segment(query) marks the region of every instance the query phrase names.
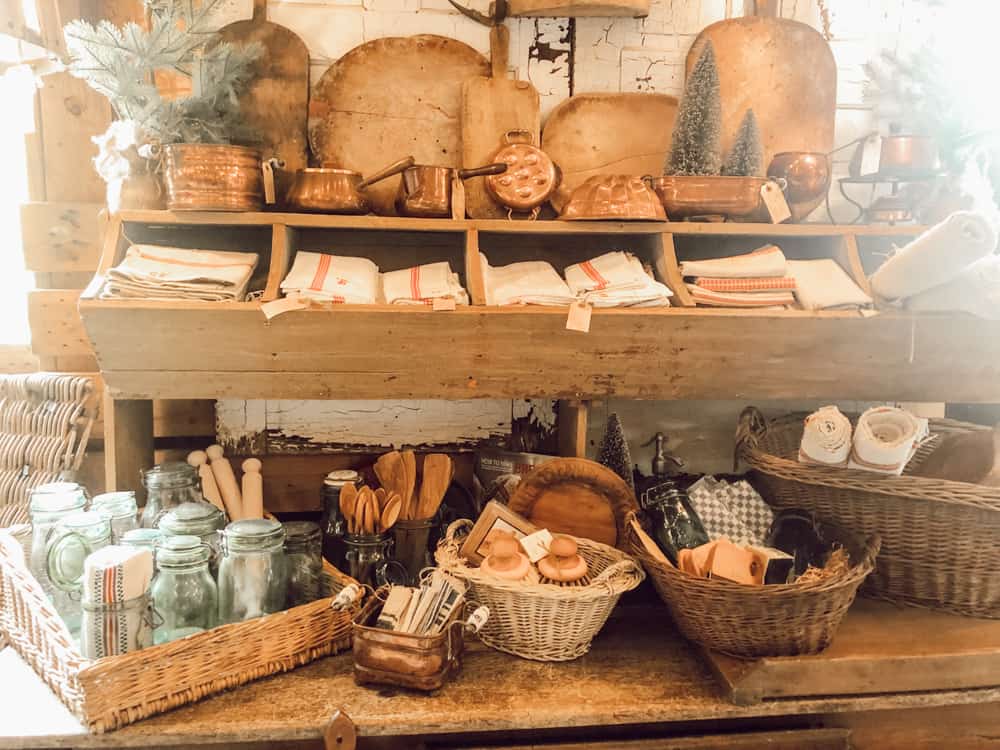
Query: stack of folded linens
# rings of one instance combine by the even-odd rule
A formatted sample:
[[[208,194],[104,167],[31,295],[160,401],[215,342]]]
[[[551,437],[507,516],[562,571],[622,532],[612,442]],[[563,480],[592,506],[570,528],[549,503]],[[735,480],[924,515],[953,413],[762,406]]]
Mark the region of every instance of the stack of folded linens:
[[[249,282],[259,259],[256,253],[198,250],[142,244],[134,244],[127,249],[124,261],[107,272],[107,281],[100,295],[103,299],[149,299],[210,301],[214,302],[243,301],[247,294]]]

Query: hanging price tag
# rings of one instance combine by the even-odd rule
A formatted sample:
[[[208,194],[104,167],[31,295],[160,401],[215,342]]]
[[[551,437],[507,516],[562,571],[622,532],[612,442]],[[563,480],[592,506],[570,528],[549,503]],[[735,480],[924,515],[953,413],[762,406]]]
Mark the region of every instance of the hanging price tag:
[[[775,182],[767,182],[761,188],[761,197],[772,223],[779,224],[791,217],[791,213],[782,191]]]
[[[271,160],[264,160],[262,164],[265,199],[266,204],[271,205],[275,204],[275,187],[273,165]]]
[[[434,298],[432,301],[432,311],[452,311],[456,310],[456,302],[454,298],[448,297],[442,298]]]
[[[452,219],[457,220],[464,220],[466,216],[466,193],[464,183],[456,174],[452,179],[452,206],[451,204]]]
[[[587,333],[590,329],[592,306],[575,300],[569,307],[566,328],[568,330],[577,331]]]
[[[293,297],[286,297],[261,304],[260,308],[268,321],[275,317],[288,311],[306,309],[309,305],[308,301]]]
[[[553,538],[551,533],[546,529],[540,529],[540,530],[519,539],[519,542],[526,555],[532,563],[536,563],[548,554],[550,545]]]
[[[867,138],[864,143],[861,157],[860,176],[866,176],[878,173],[880,167],[881,147],[881,136],[875,134]]]

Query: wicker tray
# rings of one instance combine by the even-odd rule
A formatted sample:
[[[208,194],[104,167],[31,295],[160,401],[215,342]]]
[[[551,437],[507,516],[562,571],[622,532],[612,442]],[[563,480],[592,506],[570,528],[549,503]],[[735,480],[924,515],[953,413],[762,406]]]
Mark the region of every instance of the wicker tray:
[[[631,551],[639,558],[679,629],[685,637],[710,649],[743,658],[799,655],[819,652],[830,644],[861,583],[874,567],[879,548],[879,538],[873,537],[862,543],[854,534],[831,526],[823,529],[825,536],[842,544],[849,555],[852,566],[847,573],[821,582],[780,585],[748,586],[717,579],[701,579],[656,560],[646,552],[629,524],[627,535]]]
[[[361,606],[362,590],[349,609],[333,611],[329,597],[282,612],[225,626],[132,653],[95,660],[84,659],[34,577],[24,564],[21,548],[6,532],[0,532],[0,630],[19,654],[37,672],[75,716],[93,733],[102,733],[268,675],[286,671],[351,647],[353,620]],[[354,581],[330,566],[326,568],[325,582],[331,595]]]
[[[901,477],[879,475],[863,471],[807,465],[796,461],[805,414],[791,415],[766,422],[758,410],[750,406],[741,416],[737,431],[737,452],[752,470],[768,502],[776,508],[803,508],[861,534],[879,534],[883,542],[875,572],[866,580],[861,594],[906,604],[944,610],[976,617],[1000,618],[1000,488],[920,477],[908,476],[933,450],[936,440],[922,446]],[[930,420],[932,434],[985,430],[989,428],[947,420]]]
[[[589,651],[591,642],[604,625],[622,593],[638,586],[645,576],[641,568],[626,554],[609,546],[578,537],[579,553],[589,562],[591,585],[575,587],[507,582],[482,574],[479,569],[469,566],[459,554],[462,539],[458,532],[472,527],[472,521],[462,519],[451,524],[436,553],[437,564],[444,570],[466,581],[471,588],[468,598],[489,608],[491,615],[478,635],[484,643],[500,651],[539,661],[564,661],[577,658]]]

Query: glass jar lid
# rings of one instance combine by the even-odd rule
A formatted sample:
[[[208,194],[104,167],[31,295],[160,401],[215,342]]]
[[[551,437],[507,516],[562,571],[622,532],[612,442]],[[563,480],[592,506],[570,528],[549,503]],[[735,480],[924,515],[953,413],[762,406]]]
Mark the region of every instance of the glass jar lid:
[[[62,529],[67,532],[79,534],[92,541],[99,541],[111,535],[111,529],[110,525],[111,515],[104,508],[86,511],[76,511],[64,517],[59,523]]]
[[[180,567],[207,563],[211,556],[211,550],[198,536],[190,535],[178,535],[164,538],[157,549],[156,561],[157,567],[170,566]]]
[[[225,524],[225,516],[220,510],[210,503],[206,502],[185,502],[172,509],[161,518],[158,525],[161,530],[167,534],[176,535],[192,534],[200,536],[221,529]]]
[[[162,537],[162,533],[159,529],[151,528],[135,528],[124,533],[121,538],[121,543],[129,546],[153,549],[161,542]]]
[[[30,510],[34,512],[64,512],[85,507],[87,501],[86,492],[82,486],[74,482],[54,482],[40,485],[30,492]]]
[[[105,493],[95,496],[92,500],[92,508],[105,510],[110,513],[113,519],[135,516],[138,510],[134,491],[119,491]]]
[[[278,521],[267,519],[243,519],[231,523],[225,528],[224,533],[227,548],[249,551],[260,550],[283,544],[285,536],[284,527]]]
[[[143,473],[143,485],[149,489],[172,488],[184,487],[197,484],[199,479],[196,469],[185,462],[174,461],[157,465]]]
[[[359,472],[352,470],[336,470],[328,473],[324,480],[325,485],[336,487],[341,487],[347,484],[356,483],[360,478]]]
[[[293,521],[284,524],[285,538],[285,548],[302,547],[320,543],[321,539],[321,533],[320,528],[316,523],[308,521]]]

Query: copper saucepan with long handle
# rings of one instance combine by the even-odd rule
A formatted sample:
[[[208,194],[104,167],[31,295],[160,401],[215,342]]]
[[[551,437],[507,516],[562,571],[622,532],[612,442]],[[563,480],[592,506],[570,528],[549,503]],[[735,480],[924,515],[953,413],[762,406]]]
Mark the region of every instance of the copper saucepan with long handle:
[[[507,164],[498,162],[467,169],[457,169],[450,167],[423,165],[411,166],[403,171],[399,192],[396,199],[396,209],[400,215],[412,217],[433,218],[451,217],[452,203],[453,176],[461,180],[473,177],[500,174],[507,170]]]
[[[414,165],[414,157],[408,156],[365,178],[359,172],[331,167],[298,169],[286,197],[286,203],[289,211],[341,214],[363,214],[371,212],[371,205],[365,193],[365,187],[404,171]]]

